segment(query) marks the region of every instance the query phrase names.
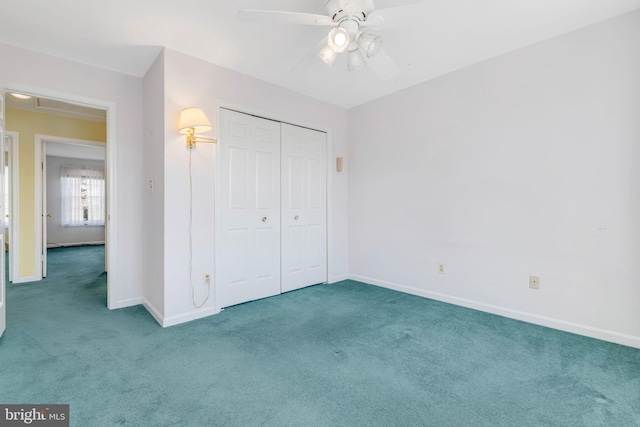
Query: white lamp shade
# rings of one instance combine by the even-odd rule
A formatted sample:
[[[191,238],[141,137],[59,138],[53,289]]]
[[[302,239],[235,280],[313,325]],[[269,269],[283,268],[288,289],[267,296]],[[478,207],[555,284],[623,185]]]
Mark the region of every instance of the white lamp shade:
[[[358,39],[358,44],[362,50],[366,53],[367,57],[372,58],[376,56],[380,51],[382,49],[383,41],[381,37],[372,34],[366,33],[361,33]]]
[[[318,52],[318,56],[327,66],[331,67],[333,64],[335,60],[337,55],[335,51],[330,47],[329,46],[325,46]]]
[[[183,110],[182,109],[179,120],[178,131],[183,134],[188,134],[189,129],[193,128],[195,134],[199,133],[206,132],[212,129],[211,124],[204,113],[200,108],[187,108]]]

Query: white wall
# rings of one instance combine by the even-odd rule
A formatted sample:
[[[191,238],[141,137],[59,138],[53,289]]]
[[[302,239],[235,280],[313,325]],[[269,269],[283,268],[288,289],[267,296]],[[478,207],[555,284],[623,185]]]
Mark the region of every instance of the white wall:
[[[350,110],[349,120],[350,140],[349,205],[350,269],[353,278],[533,322],[640,347],[640,12],[634,12],[473,66]],[[540,275],[541,283],[538,291],[528,289],[528,275]],[[438,262],[445,262],[446,274],[437,274]]]
[[[347,114],[345,110],[182,54],[165,48],[165,166],[164,253],[165,275],[165,324],[171,324],[212,313],[217,310],[213,297],[199,310],[193,306],[189,279],[188,222],[189,216],[189,153],[183,136],[177,133],[176,124],[180,110],[193,105],[202,108],[212,121],[216,121],[217,103],[232,104],[251,113],[262,113],[270,117],[328,131],[332,157],[347,155]],[[197,301],[202,301],[207,294],[202,278],[205,273],[214,274],[214,206],[216,146],[211,144],[199,144],[191,153],[193,165],[193,246],[194,250],[193,275]],[[347,277],[347,172],[337,173],[333,166],[330,181],[332,197],[330,201],[330,265],[329,280],[334,281]],[[216,136],[215,130],[204,136]]]
[[[61,191],[61,168],[64,166],[84,166],[87,168],[97,170],[104,170],[104,161],[84,159],[59,157],[55,156],[46,156],[46,212],[52,216],[47,219],[47,245],[56,246],[63,246],[71,244],[76,244],[100,242],[104,242],[105,238],[105,226],[62,226]]]
[[[112,308],[140,303],[142,294],[141,284],[143,277],[141,266],[144,257],[142,223],[142,197],[146,188],[142,176],[142,79],[137,78],[77,63],[6,45],[0,43],[0,56],[2,63],[0,70],[0,82],[10,88],[46,95],[53,93],[70,95],[89,100],[98,100],[116,104],[116,110],[116,197],[110,209],[112,218],[117,218],[117,230],[112,240],[118,243],[114,261],[118,271],[109,271],[109,279],[115,302]]]
[[[164,191],[164,100],[165,96],[164,85],[164,53],[161,52],[146,74],[143,81],[144,139],[143,185],[145,188],[142,208],[144,244],[144,265],[145,279],[143,283],[143,294],[145,307],[161,324],[164,313],[164,206],[165,202]]]

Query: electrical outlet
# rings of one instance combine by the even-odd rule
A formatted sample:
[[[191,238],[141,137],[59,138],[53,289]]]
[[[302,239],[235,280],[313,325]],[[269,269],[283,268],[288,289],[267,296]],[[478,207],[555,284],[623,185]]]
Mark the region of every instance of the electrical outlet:
[[[529,278],[529,287],[532,289],[539,289],[540,285],[540,279],[538,276],[530,275]]]
[[[438,273],[441,274],[445,274],[445,264],[443,263],[438,263]]]
[[[204,281],[206,285],[209,285],[210,283],[210,276],[209,274],[205,274],[204,277]]]

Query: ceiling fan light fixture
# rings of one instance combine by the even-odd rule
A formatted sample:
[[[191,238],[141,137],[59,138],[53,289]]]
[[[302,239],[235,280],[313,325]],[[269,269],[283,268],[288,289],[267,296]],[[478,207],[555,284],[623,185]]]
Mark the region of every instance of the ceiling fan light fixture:
[[[349,33],[346,29],[339,27],[335,27],[329,32],[328,41],[328,45],[334,52],[339,53],[344,52],[347,48],[349,44],[350,40]]]
[[[359,49],[355,49],[350,51],[349,50],[347,63],[347,67],[349,71],[358,71],[364,68],[366,64],[364,57]]]
[[[358,37],[358,44],[360,47],[366,54],[368,58],[373,58],[379,53],[382,48],[383,43],[383,39],[379,36],[368,33],[362,32]]]
[[[337,53],[328,45],[326,46],[325,46],[319,51],[317,55],[327,66],[332,67],[333,63],[334,63],[337,56]]]

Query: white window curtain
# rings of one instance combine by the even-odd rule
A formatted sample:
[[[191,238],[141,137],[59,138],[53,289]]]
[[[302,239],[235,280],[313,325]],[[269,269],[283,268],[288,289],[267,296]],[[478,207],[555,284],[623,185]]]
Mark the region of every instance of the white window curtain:
[[[104,226],[105,220],[105,192],[104,175],[103,170],[92,169],[76,166],[63,166],[61,170],[61,178],[62,226]]]

